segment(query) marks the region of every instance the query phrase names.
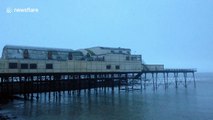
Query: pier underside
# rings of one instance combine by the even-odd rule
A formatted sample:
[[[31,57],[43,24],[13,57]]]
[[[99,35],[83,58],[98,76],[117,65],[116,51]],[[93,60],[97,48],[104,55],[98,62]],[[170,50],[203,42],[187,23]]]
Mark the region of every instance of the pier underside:
[[[82,90],[86,90],[90,91],[91,89],[104,88],[102,89],[111,88],[113,92],[115,87],[119,90],[127,90],[125,91],[134,90],[142,90],[147,88],[150,84],[155,91],[158,87],[163,86],[165,89],[172,85],[176,87],[181,86],[187,87],[189,83],[193,83],[194,87],[196,87],[195,78],[194,72],[197,70],[189,69],[164,69],[166,70],[152,71],[130,72],[114,72],[86,73],[29,73],[24,73],[18,74],[14,73],[4,74],[0,73],[0,95],[3,96],[15,95],[17,94],[27,96],[34,93],[60,92],[63,91],[75,91],[79,92]]]

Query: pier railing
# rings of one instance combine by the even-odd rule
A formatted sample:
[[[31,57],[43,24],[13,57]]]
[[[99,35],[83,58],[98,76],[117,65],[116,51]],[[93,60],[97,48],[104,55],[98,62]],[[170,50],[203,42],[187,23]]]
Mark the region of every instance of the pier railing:
[[[157,70],[159,69],[152,70],[148,70],[146,69],[141,71],[144,72],[197,72],[197,69],[187,69],[179,68],[181,69],[177,68],[179,69],[167,68],[165,69],[161,69]]]
[[[177,69],[172,68],[163,69],[166,71],[174,71],[183,72],[181,71],[186,72],[197,72],[197,69],[193,68],[194,69],[181,69],[183,68]]]

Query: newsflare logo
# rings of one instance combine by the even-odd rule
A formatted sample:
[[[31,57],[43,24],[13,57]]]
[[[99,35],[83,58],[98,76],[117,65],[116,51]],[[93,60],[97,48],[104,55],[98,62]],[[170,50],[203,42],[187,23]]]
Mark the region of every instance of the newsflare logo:
[[[17,8],[7,7],[6,9],[6,13],[10,14],[13,13],[38,13],[39,11],[39,9],[37,8],[33,8],[29,7],[25,8]]]
[[[12,13],[13,11],[13,9],[9,7],[6,9],[6,13]]]

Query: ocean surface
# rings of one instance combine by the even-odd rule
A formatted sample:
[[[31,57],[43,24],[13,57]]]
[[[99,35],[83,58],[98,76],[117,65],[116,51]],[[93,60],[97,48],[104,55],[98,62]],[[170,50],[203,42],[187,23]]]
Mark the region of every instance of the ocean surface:
[[[87,90],[86,92],[82,91],[80,95],[75,94],[77,93],[68,94],[67,92],[59,94],[51,94],[50,99],[48,94],[41,94],[40,99],[31,101],[17,100],[12,101],[8,104],[1,107],[0,114],[8,115],[15,120],[213,120],[213,73],[196,73],[196,89],[194,86],[192,81],[185,89],[183,85],[179,85],[177,89],[172,85],[167,89],[163,89],[165,87],[161,86],[156,90],[152,90],[152,86],[148,86],[146,90],[125,91],[121,91],[115,90],[113,93],[110,89],[105,91],[98,89],[98,92],[92,91],[89,95]]]

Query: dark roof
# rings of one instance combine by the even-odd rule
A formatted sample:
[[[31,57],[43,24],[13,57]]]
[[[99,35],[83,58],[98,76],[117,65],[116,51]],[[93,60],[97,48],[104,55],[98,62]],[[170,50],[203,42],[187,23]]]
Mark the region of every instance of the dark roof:
[[[56,51],[67,52],[71,52],[74,50],[70,49],[67,49],[53,48],[37,47],[26,46],[22,46],[10,45],[6,45],[5,44],[4,49],[26,49],[33,50],[48,51]]]

